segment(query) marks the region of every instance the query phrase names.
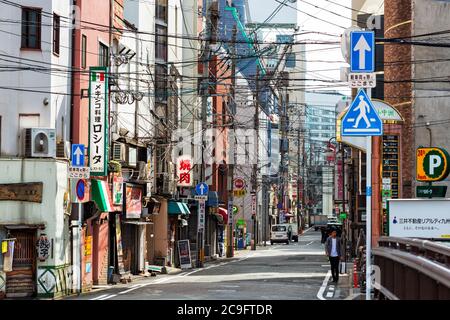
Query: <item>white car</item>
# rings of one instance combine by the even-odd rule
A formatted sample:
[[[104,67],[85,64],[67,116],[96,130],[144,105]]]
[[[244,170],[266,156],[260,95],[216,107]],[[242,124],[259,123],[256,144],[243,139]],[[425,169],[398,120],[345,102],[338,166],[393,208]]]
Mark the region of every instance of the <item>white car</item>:
[[[270,241],[272,246],[275,243],[284,243],[289,244],[288,234],[288,230],[286,225],[273,225],[271,230],[271,234]]]

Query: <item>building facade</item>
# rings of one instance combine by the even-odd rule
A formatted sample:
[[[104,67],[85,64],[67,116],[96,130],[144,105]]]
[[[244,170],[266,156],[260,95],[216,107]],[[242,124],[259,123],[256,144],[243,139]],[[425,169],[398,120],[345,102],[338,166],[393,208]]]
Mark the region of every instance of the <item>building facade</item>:
[[[70,207],[68,174],[67,147],[70,140],[71,106],[70,93],[71,79],[70,75],[71,55],[71,23],[67,19],[71,14],[70,2],[50,1],[21,1],[0,4],[1,19],[15,21],[2,24],[3,32],[0,37],[3,44],[2,61],[11,68],[0,80],[3,98],[0,107],[1,131],[0,159],[2,194],[11,194],[1,198],[0,239],[8,239],[8,253],[2,255],[0,274],[0,296],[13,297],[27,297],[31,296],[52,297],[65,294],[72,288],[69,224]],[[51,72],[55,67],[59,72]]]

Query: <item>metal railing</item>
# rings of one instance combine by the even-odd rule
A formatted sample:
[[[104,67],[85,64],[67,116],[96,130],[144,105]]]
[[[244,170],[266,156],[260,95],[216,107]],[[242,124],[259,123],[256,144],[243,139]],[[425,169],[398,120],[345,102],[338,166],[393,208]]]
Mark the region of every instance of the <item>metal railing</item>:
[[[450,300],[450,246],[446,246],[433,241],[417,239],[389,237],[381,237],[379,240],[379,247],[373,249],[373,254],[375,258],[375,263],[380,269],[379,285],[375,293],[377,297],[381,299],[385,298],[395,300],[399,299]]]

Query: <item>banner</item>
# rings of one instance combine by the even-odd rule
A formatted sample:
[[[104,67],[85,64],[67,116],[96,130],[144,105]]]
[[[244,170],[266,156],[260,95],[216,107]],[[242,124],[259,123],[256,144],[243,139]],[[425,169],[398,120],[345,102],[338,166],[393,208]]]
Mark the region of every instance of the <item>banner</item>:
[[[176,167],[177,175],[177,186],[186,187],[188,187],[193,185],[192,171],[192,157],[188,155],[182,155],[177,158],[177,169]]]
[[[3,271],[5,272],[9,272],[13,271],[13,262],[14,252],[15,240],[3,240],[7,242],[7,251],[8,252],[4,253],[3,260]]]
[[[106,176],[107,174],[108,155],[107,151],[108,143],[108,92],[107,69],[106,67],[90,67],[89,88],[89,163],[91,176]]]
[[[189,240],[181,240],[179,241],[178,242],[178,246],[179,260],[181,269],[188,269],[192,267],[192,263],[191,259],[190,250]]]
[[[142,211],[142,190],[141,188],[129,186],[127,184],[126,189],[126,218],[140,218]]]

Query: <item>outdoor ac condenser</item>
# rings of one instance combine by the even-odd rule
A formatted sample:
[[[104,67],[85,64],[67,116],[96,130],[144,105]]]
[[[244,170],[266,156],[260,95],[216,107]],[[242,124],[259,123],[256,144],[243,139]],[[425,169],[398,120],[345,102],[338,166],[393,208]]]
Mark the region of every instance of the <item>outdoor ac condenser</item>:
[[[24,141],[25,145],[25,156],[35,158],[56,158],[56,133],[55,129],[49,128],[24,128],[25,133],[25,137]]]

